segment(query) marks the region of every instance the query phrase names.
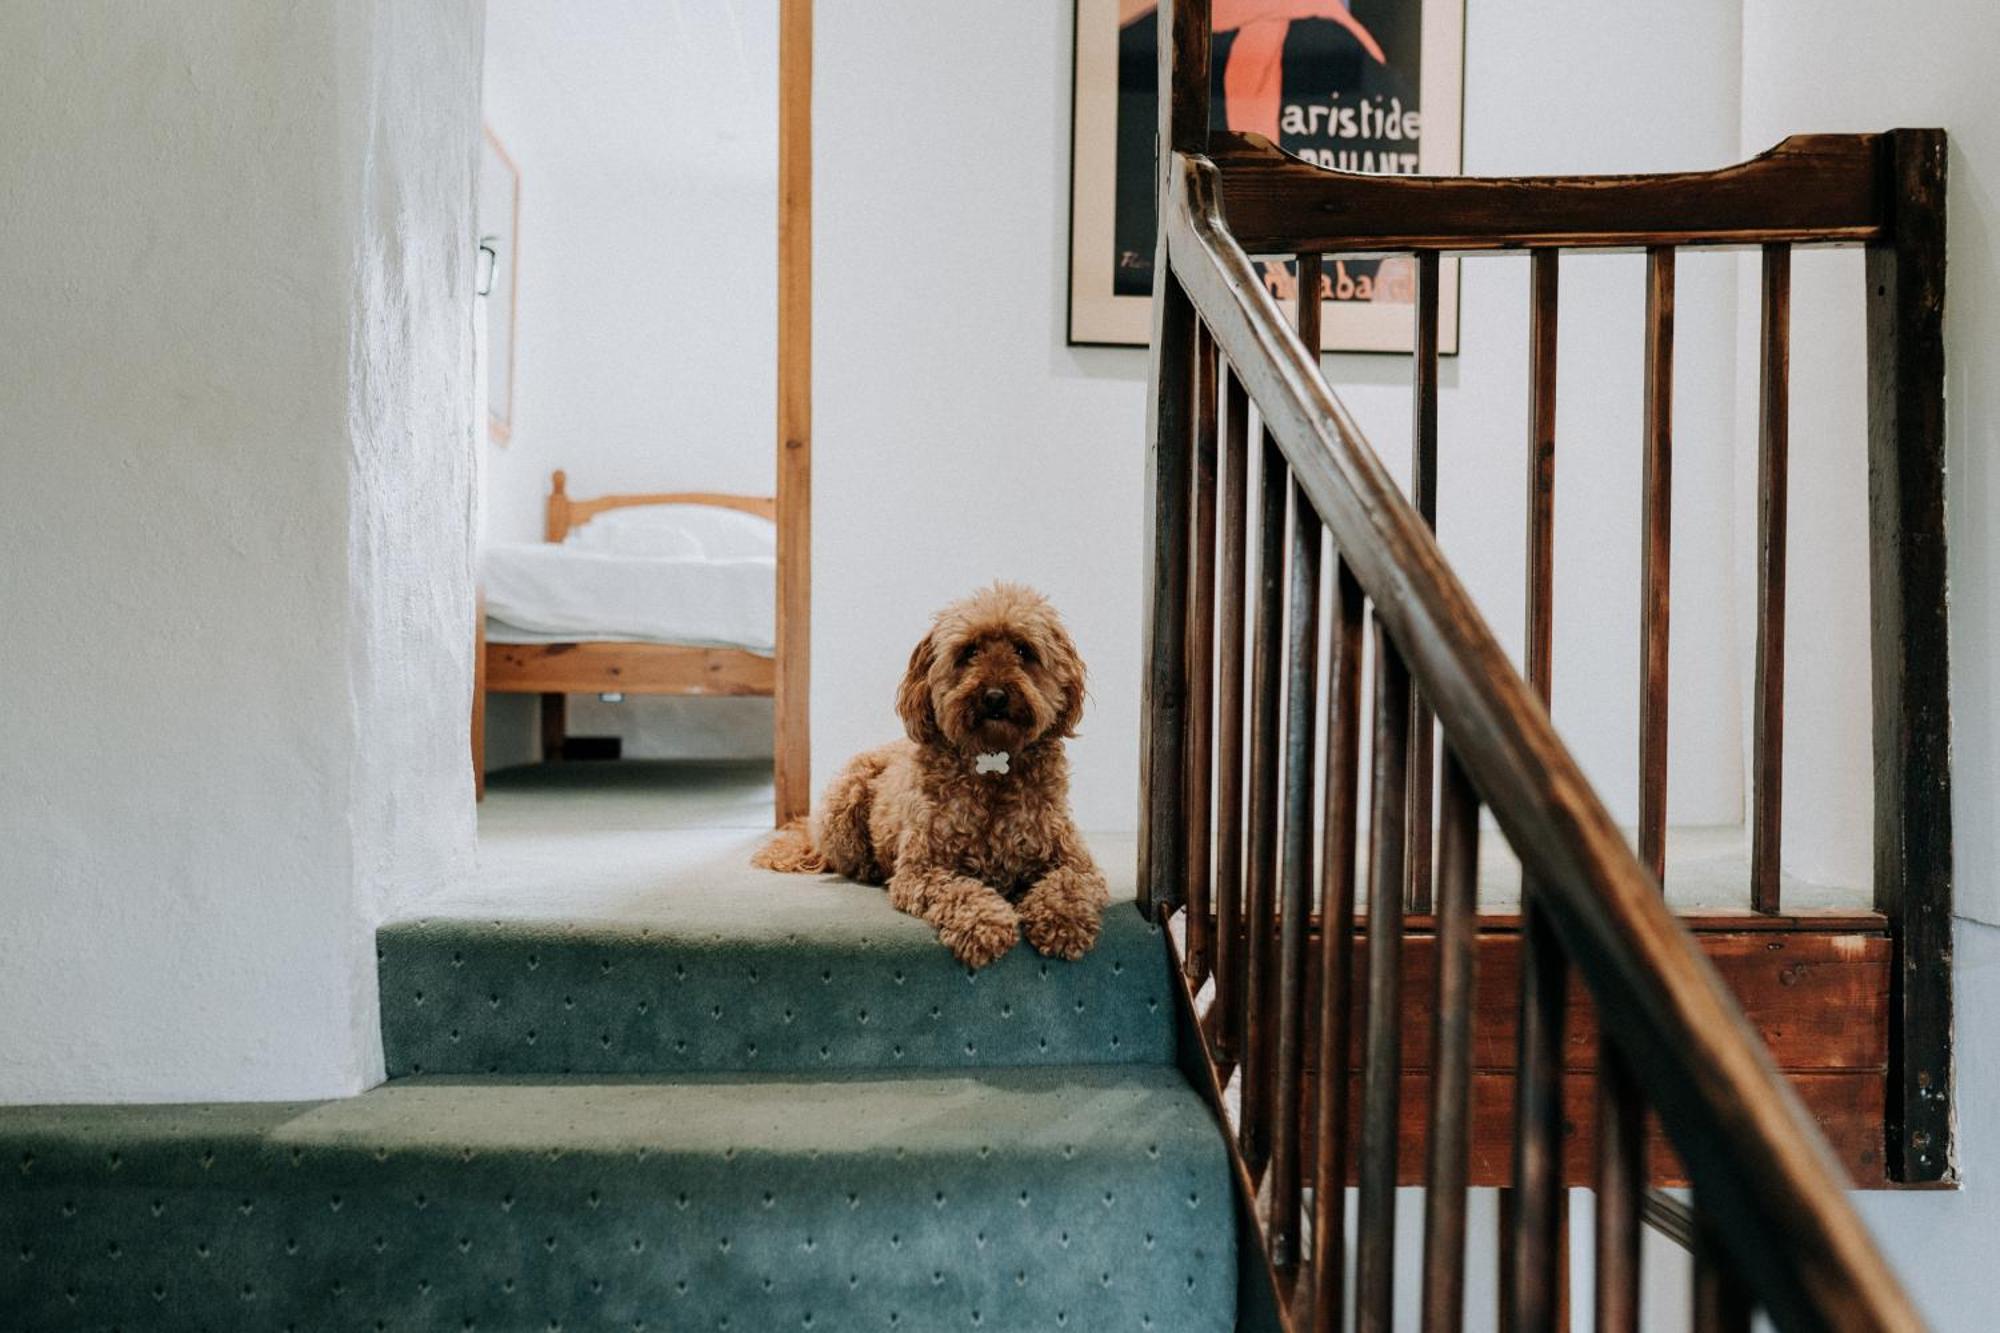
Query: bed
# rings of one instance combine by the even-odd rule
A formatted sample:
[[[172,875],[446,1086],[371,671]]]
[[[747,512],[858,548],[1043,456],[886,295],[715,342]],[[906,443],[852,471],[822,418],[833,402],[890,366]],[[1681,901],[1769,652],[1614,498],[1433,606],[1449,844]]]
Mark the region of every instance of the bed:
[[[772,498],[703,492],[616,494],[578,500],[567,493],[564,471],[553,473],[543,543],[496,544],[482,553],[472,737],[476,788],[483,794],[485,700],[488,692],[537,694],[543,757],[561,758],[566,731],[566,695],[576,693],[705,696],[771,696],[775,682],[775,502]]]

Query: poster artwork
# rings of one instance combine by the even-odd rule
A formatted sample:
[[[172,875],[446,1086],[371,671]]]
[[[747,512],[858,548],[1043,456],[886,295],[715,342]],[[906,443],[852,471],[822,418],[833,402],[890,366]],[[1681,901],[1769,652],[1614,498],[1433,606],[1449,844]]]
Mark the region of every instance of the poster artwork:
[[[1370,174],[1448,173],[1458,170],[1461,11],[1436,0],[1215,0],[1210,122],[1215,128],[1260,135],[1288,153],[1332,170]],[[1157,123],[1158,15],[1153,0],[1077,0],[1076,121],[1072,230],[1071,342],[1145,342],[1149,328],[1157,220],[1153,152]],[[1415,264],[1408,257],[1328,256],[1321,282],[1327,350],[1408,350]],[[1296,300],[1296,265],[1276,259],[1257,261],[1267,289],[1280,301]],[[1456,265],[1447,270],[1440,331],[1451,350],[1456,338]]]

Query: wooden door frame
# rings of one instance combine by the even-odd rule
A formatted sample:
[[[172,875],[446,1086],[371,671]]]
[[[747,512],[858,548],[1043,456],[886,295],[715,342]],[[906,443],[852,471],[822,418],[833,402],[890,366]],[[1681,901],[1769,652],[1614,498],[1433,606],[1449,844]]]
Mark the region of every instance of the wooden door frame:
[[[777,562],[774,718],[775,819],[780,825],[806,814],[810,803],[811,331],[812,40],[814,0],[779,0],[776,441]]]

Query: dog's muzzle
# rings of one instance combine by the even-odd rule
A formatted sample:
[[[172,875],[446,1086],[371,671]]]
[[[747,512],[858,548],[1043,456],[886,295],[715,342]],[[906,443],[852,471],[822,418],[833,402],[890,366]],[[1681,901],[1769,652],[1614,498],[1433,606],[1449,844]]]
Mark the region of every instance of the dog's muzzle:
[[[985,691],[979,700],[979,716],[982,721],[996,721],[1009,719],[1012,711],[1012,700],[1008,690],[992,688]]]

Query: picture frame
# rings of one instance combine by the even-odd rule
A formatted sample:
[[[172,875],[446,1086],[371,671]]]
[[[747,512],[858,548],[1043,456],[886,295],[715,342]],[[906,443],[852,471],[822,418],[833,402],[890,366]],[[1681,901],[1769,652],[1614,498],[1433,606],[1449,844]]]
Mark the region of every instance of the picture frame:
[[[489,124],[484,127],[477,199],[479,243],[485,268],[480,275],[486,297],[487,374],[487,422],[489,439],[504,446],[512,434],[518,310],[518,257],[521,183],[519,168]]]
[[[1344,8],[1319,0],[1238,0],[1234,6],[1216,5],[1213,125],[1264,134],[1284,150],[1334,169],[1449,176],[1462,170],[1464,0],[1349,0]],[[1075,0],[1069,280],[1066,331],[1069,345],[1143,346],[1149,342],[1156,220],[1157,6],[1149,0]],[[1414,333],[1413,261],[1407,256],[1329,255],[1325,267],[1321,351],[1409,353]],[[1458,260],[1447,256],[1441,263],[1439,351],[1457,352],[1459,301]],[[1283,258],[1253,256],[1274,297],[1296,299],[1295,265]],[[1223,28],[1255,10],[1257,22]]]

